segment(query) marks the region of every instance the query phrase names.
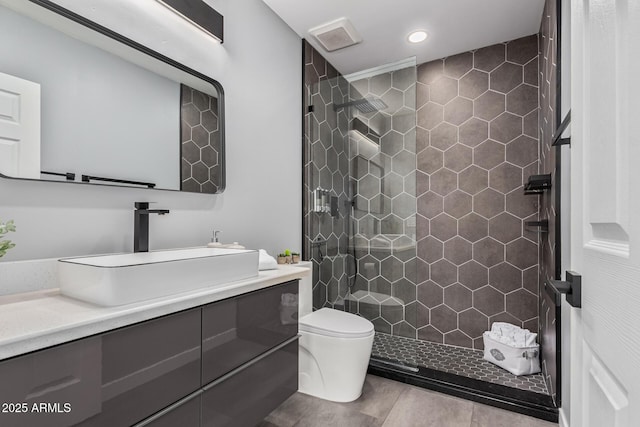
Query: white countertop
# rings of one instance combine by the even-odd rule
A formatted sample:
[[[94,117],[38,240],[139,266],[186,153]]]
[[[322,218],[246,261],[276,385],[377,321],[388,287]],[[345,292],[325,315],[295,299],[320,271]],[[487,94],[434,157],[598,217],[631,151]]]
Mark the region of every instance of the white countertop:
[[[260,271],[258,276],[251,279],[234,282],[211,289],[207,288],[131,304],[112,307],[103,307],[62,296],[56,288],[23,294],[0,297],[0,360],[140,322],[278,284],[291,280],[302,278],[312,273],[310,269],[292,266],[280,266],[277,270]]]

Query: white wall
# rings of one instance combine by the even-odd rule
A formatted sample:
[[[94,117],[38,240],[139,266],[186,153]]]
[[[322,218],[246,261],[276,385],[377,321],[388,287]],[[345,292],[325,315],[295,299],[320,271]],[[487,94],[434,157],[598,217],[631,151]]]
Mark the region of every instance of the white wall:
[[[225,17],[225,43],[217,44],[176,17],[154,0],[89,0],[81,2],[74,0],[55,0],[61,4],[218,80],[224,86],[226,101],[226,136],[227,190],[221,195],[204,195],[163,191],[9,180],[0,180],[0,219],[15,219],[18,231],[9,236],[17,245],[0,262],[19,260],[126,251],[132,251],[133,205],[134,201],[155,201],[158,207],[171,209],[170,215],[151,217],[150,244],[152,249],[201,245],[208,242],[212,228],[223,230],[222,241],[236,240],[251,248],[264,248],[273,253],[284,248],[300,249],[301,237],[301,41],[261,0],[214,0],[208,1]]]

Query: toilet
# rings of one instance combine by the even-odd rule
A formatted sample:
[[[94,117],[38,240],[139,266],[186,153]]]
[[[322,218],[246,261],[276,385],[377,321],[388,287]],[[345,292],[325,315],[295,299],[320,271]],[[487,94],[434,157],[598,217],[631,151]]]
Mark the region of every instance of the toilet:
[[[350,402],[355,400],[361,395],[373,344],[374,334],[374,325],[368,320],[351,313],[328,308],[312,311],[312,277],[310,275],[300,280],[299,299],[299,391],[303,393],[331,401],[340,402]],[[299,266],[311,268],[311,262],[304,262]]]

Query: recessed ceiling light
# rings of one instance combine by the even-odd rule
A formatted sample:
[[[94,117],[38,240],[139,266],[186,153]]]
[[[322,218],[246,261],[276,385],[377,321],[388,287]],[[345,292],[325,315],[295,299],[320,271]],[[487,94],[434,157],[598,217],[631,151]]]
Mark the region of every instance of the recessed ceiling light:
[[[411,43],[419,43],[427,39],[428,35],[425,30],[417,30],[412,32],[407,36],[407,40]]]

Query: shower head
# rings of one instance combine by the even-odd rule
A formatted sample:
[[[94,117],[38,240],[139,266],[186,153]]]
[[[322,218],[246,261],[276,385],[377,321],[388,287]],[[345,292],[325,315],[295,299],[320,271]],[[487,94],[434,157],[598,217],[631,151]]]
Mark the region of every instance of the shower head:
[[[341,108],[352,106],[356,108],[362,113],[370,113],[386,109],[388,106],[382,99],[373,97],[363,98],[358,100],[350,101],[346,103],[342,104],[334,104],[334,112]]]

